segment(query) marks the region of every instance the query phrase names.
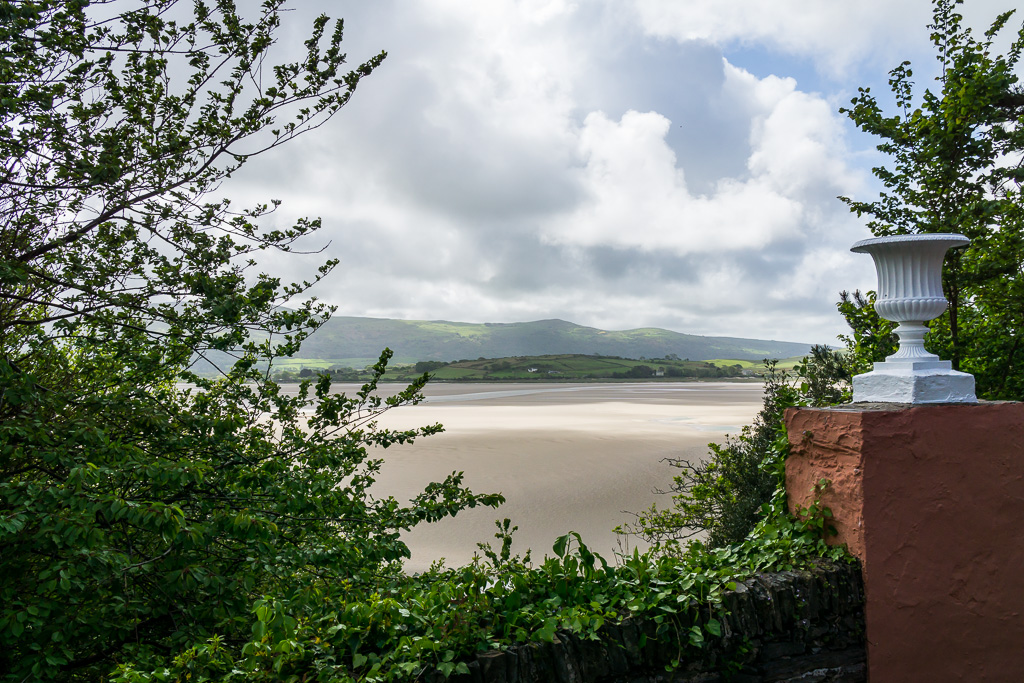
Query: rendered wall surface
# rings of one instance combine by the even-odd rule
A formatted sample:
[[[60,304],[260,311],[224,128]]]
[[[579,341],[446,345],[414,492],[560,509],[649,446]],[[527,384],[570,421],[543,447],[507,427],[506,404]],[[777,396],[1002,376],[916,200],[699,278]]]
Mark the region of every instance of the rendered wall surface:
[[[820,500],[835,513],[840,542],[845,542],[864,564],[869,675],[875,683],[890,681],[1024,681],[1024,403],[984,403],[975,405],[908,406],[895,404],[858,404],[828,409],[791,409],[786,418],[792,453],[786,464],[790,507],[809,503],[811,485],[824,477],[833,482]]]

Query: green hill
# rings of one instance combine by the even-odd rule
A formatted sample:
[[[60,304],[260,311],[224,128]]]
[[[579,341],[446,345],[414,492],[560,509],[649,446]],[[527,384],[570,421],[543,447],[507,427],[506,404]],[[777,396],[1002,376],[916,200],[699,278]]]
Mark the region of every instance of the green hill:
[[[679,358],[700,361],[715,359],[742,359],[756,361],[766,358],[783,358],[806,355],[810,344],[727,337],[709,337],[685,334],[657,328],[644,328],[622,331],[608,331],[557,320],[546,320],[518,323],[487,323],[479,324],[443,321],[419,321],[338,316],[332,319],[306,341],[296,359],[319,360],[360,367],[375,359],[383,348],[390,347],[395,353],[395,361],[405,363],[428,360],[449,361],[467,359],[573,354],[630,358],[665,358],[673,354]]]

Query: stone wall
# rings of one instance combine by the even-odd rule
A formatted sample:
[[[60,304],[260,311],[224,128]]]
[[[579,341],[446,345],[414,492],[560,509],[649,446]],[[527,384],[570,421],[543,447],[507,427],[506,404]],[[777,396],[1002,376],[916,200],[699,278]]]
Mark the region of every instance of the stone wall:
[[[571,633],[560,632],[552,643],[530,643],[506,650],[481,653],[469,665],[470,673],[448,679],[456,683],[710,683],[721,681],[740,683],[769,682],[861,682],[866,680],[863,606],[864,598],[860,570],[858,565],[829,565],[808,571],[761,574],[737,584],[736,590],[725,594],[724,605],[728,613],[722,620],[722,635],[699,650],[685,646],[685,633],[694,622],[656,625],[653,621],[628,618],[619,624],[604,624],[597,640],[585,640]],[[678,658],[681,663],[672,671],[666,671],[666,666]],[[440,681],[444,677],[428,675],[427,680]],[[710,616],[705,612],[695,620],[704,621]]]

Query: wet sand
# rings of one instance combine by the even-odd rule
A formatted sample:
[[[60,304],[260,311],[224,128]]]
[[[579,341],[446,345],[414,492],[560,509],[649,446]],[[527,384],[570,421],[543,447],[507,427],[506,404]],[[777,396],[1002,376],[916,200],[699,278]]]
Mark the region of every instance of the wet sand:
[[[671,498],[653,493],[655,488],[668,489],[675,471],[661,460],[669,456],[700,460],[707,454],[707,442],[718,441],[749,423],[760,408],[762,387],[760,383],[698,382],[629,384],[428,384],[426,403],[390,411],[379,420],[382,426],[406,428],[441,422],[446,432],[409,444],[380,451],[385,462],[373,492],[406,501],[431,481],[440,480],[453,471],[465,471],[465,484],[476,492],[502,492],[507,502],[502,507],[467,510],[452,518],[421,526],[404,536],[413,554],[406,569],[419,572],[441,557],[452,567],[469,561],[480,542],[494,542],[494,520],[508,517],[519,527],[513,552],[532,548],[536,560],[550,553],[555,538],[569,531],[579,532],[588,546],[610,559],[625,541],[611,530],[631,518],[627,511],[641,511],[655,502],[666,506]]]

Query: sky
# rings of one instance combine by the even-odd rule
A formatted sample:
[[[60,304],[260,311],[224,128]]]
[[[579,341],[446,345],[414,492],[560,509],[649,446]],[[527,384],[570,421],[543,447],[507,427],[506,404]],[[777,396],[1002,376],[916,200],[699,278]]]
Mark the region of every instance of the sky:
[[[294,56],[317,12],[345,18],[345,49],[352,66],[385,49],[389,57],[358,88],[349,104],[322,128],[251,162],[221,189],[237,202],[283,201],[272,221],[284,226],[299,216],[321,216],[324,227],[303,246],[317,254],[278,256],[260,265],[287,280],[302,280],[327,257],[341,263],[312,293],[338,308],[336,315],[478,322],[513,322],[556,318],[604,329],[659,327],[685,333],[833,344],[846,326],[834,307],[840,290],[873,289],[876,277],[869,256],[849,253],[849,246],[871,234],[836,196],[870,199],[880,189],[869,169],[885,161],[874,149],[877,141],[859,131],[839,111],[864,85],[892,112],[887,71],[911,59],[920,88],[930,86],[938,68],[928,37],[932,6],[925,0],[512,0],[303,0],[284,18],[276,55]],[[961,13],[979,35],[1011,3],[1007,0],[968,0]]]

